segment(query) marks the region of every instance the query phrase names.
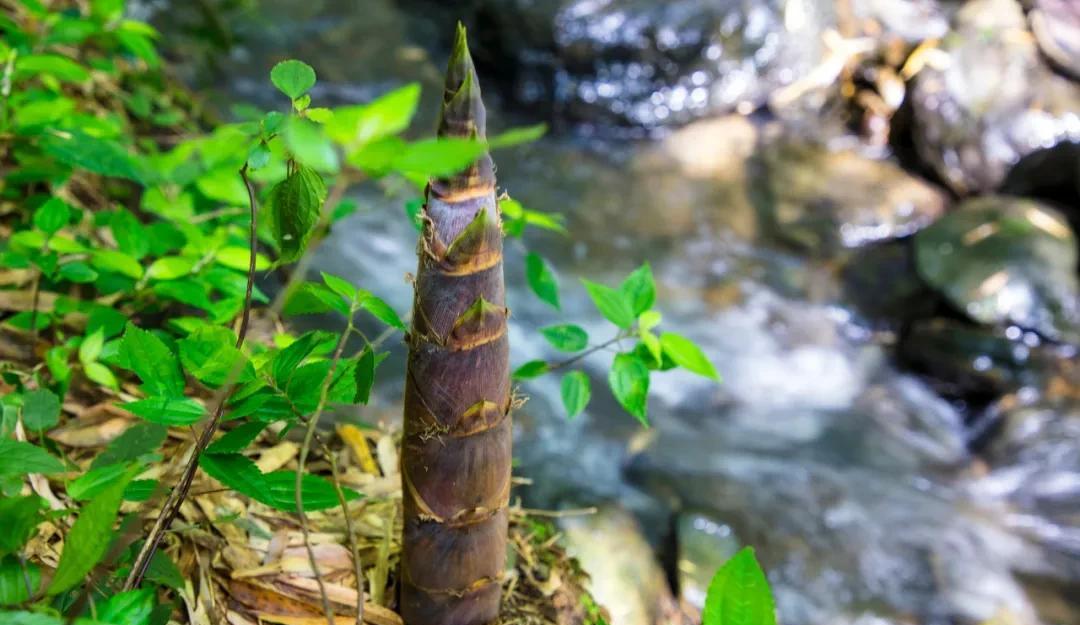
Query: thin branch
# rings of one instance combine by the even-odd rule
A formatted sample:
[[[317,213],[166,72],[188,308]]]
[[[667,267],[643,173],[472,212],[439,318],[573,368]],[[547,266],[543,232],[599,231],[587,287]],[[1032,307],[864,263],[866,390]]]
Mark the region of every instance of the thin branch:
[[[169,495],[162,510],[135,561],[124,585],[124,590],[132,590],[140,584],[163,537],[176,517],[189,492],[199,465],[200,456],[212,440],[222,416],[227,398],[231,393],[242,366],[238,362],[229,376],[229,381],[217,395],[217,404],[211,420],[198,438],[179,482]],[[256,261],[257,206],[253,187],[247,176],[247,164],[239,171],[248,192],[251,216],[249,265],[246,290],[241,323],[236,344],[237,349],[242,347],[248,332]]]
[[[616,336],[601,344],[596,345],[576,355],[565,360],[553,363],[549,363],[547,371],[550,372],[569,366],[587,357],[592,354],[605,349],[627,337],[621,330]]]

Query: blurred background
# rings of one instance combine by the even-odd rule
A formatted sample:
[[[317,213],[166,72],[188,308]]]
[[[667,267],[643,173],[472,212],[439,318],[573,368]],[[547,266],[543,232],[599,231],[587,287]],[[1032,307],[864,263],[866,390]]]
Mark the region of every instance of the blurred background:
[[[515,491],[527,506],[554,509],[598,508],[597,514],[562,518],[566,539],[577,549],[616,625],[687,622],[700,608],[710,576],[737,547],[754,545],[773,585],[784,625],[1080,624],[1080,306],[1076,232],[1080,219],[1080,4],[1075,0],[473,0],[192,0],[135,2],[134,13],[158,27],[183,80],[218,101],[280,105],[266,77],[274,62],[295,57],[313,65],[320,78],[312,97],[322,106],[363,102],[412,80],[424,86],[417,137],[431,132],[454,21],[468,25],[493,130],[544,120],[552,128],[544,140],[498,156],[499,185],[531,209],[564,213],[571,236],[532,231],[526,244],[552,261],[563,283],[561,316],[539,302],[526,289],[521,254],[507,255],[513,364],[550,355],[537,327],[563,321],[604,328],[577,278],[613,282],[646,260],[657,274],[665,323],[702,345],[725,379],[722,386],[677,370],[654,376],[648,431],[624,414],[605,389],[605,353],[588,362],[597,392],[587,412],[571,422],[562,417],[556,378],[525,385],[530,400],[516,415],[516,473],[531,482]],[[408,311],[416,234],[403,213],[408,189],[366,187],[358,213],[336,226],[311,267],[346,276]],[[367,421],[398,421],[405,350],[397,345]]]

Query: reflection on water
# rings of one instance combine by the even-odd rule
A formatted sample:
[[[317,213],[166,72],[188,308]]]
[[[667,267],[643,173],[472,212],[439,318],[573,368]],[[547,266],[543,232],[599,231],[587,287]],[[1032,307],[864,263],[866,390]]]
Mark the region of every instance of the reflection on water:
[[[1080,581],[1080,436],[1075,386],[1047,386],[1046,400],[1025,375],[1004,380],[995,395],[1010,394],[988,413],[1005,431],[986,453],[972,454],[976,411],[964,394],[899,369],[892,343],[912,335],[906,315],[943,309],[938,298],[912,282],[912,260],[905,247],[887,252],[879,266],[845,248],[868,241],[843,237],[854,229],[875,239],[906,235],[941,214],[944,194],[856,150],[778,151],[769,136],[776,128],[736,116],[701,123],[660,142],[605,142],[564,133],[497,155],[500,184],[527,207],[565,213],[573,239],[545,233],[528,235],[526,245],[551,260],[563,280],[561,317],[527,292],[518,244],[511,245],[506,267],[514,363],[551,355],[536,328],[559,321],[580,322],[595,339],[608,332],[574,277],[610,282],[647,259],[657,275],[665,324],[700,343],[725,379],[719,386],[677,370],[654,377],[650,432],[643,432],[603,390],[608,354],[602,352],[584,361],[597,391],[587,412],[569,423],[561,416],[556,378],[527,385],[530,400],[517,417],[516,458],[533,484],[517,492],[534,506],[570,506],[609,501],[636,512],[654,546],[679,565],[669,568],[691,602],[701,602],[701,576],[686,571],[720,561],[739,543],[755,544],[775,586],[782,622],[789,624],[974,623],[997,617],[1028,625],[1076,617],[1062,600]],[[264,104],[271,101],[263,79],[272,62],[288,56],[302,58],[318,69],[320,102],[359,102],[410,79],[425,85],[424,111],[435,110],[443,24],[384,1],[366,2],[363,12],[344,1],[276,2],[264,2],[258,14],[227,14],[240,44],[217,64],[228,78],[222,88]],[[363,210],[336,227],[316,256],[315,267],[352,278],[401,310],[409,310],[412,294],[404,275],[414,270],[416,232],[402,214],[408,191],[370,188],[357,197]],[[654,21],[714,12],[709,3],[684,0],[646,11],[647,3],[612,3],[606,13],[562,14],[563,42],[582,38],[594,47],[630,46]],[[579,91],[581,102],[632,113],[653,78],[622,61],[602,67],[599,76],[563,85]],[[737,74],[715,65],[717,72],[676,77],[662,97],[670,111],[695,107],[697,88],[725,91]],[[400,400],[404,350],[399,344],[384,368],[377,400],[389,415]],[[933,364],[970,369],[970,376],[993,374],[972,360],[967,342]],[[748,12],[739,34],[774,26],[773,1]],[[512,124],[496,88],[488,87],[494,125]],[[698,43],[676,28],[669,52]],[[861,283],[856,275],[862,263],[876,269]],[[599,52],[575,49],[581,60]]]

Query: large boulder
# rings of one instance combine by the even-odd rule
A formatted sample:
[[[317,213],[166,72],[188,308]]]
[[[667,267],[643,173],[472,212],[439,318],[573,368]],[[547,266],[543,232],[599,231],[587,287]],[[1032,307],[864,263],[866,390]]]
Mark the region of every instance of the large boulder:
[[[978,322],[997,324],[1012,323],[1058,341],[1080,343],[1080,284],[1077,277],[1077,241],[1065,218],[1052,208],[1031,200],[1001,196],[989,196],[969,200],[917,235],[915,240],[917,265],[920,275],[960,310]]]
[[[1011,166],[1027,154],[1065,140],[1080,140],[1080,86],[1055,73],[1043,63],[1036,45],[1027,30],[1027,22],[1019,4],[1014,0],[976,0],[966,3],[956,16],[954,32],[944,39],[939,53],[917,76],[910,96],[914,112],[914,139],[920,155],[953,190],[960,194],[993,191],[999,186]]]

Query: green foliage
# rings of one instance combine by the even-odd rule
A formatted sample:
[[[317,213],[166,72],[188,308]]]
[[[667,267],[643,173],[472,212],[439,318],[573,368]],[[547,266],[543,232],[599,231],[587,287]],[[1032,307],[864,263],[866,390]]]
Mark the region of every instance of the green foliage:
[[[562,324],[541,328],[540,332],[555,349],[566,352],[575,352],[584,349],[588,344],[589,337],[586,331],[579,326],[572,324]]]
[[[75,523],[69,533],[56,571],[46,591],[50,595],[55,595],[70,589],[79,584],[83,579],[104,556],[108,547],[124,491],[135,474],[135,469],[129,469],[99,492],[96,497],[82,508]]]
[[[253,461],[237,453],[227,453],[221,454],[209,453],[202,456],[200,466],[210,475],[227,486],[264,504],[280,510],[291,512],[296,512],[295,471],[277,471],[265,474],[260,471]],[[304,475],[302,485],[302,503],[305,511],[317,511],[337,506],[339,502],[333,484],[319,477],[312,475]],[[360,495],[349,489],[342,489],[347,500],[357,499]]]
[[[47,503],[42,498],[36,495],[26,495],[0,498],[0,527],[5,528],[0,534],[0,557],[17,552],[33,533],[41,518],[42,511]]]
[[[23,394],[22,418],[24,425],[31,430],[39,431],[53,427],[58,423],[60,414],[60,403],[56,395],[47,390],[35,390]]]
[[[720,568],[712,579],[708,588],[702,619],[702,625],[776,625],[776,616],[774,602],[768,581],[755,556],[753,548],[745,547]]]
[[[294,60],[287,60],[279,63],[272,68],[270,76],[272,84],[292,100],[296,100],[308,92],[314,85],[316,81],[315,71],[308,65],[300,61]]]
[[[10,476],[19,476],[34,473],[51,474],[64,472],[64,465],[42,448],[27,442],[18,441],[7,439],[0,439],[0,478]]]
[[[582,412],[589,403],[591,396],[591,389],[589,377],[583,371],[572,371],[563,376],[560,387],[561,398],[568,417],[573,418]]]
[[[556,276],[541,256],[530,252],[526,257],[526,276],[529,287],[540,299],[557,310],[560,309],[559,295],[558,291],[559,287]]]
[[[325,184],[319,174],[309,167],[299,166],[297,170],[275,185],[270,196],[271,223],[275,239],[281,252],[280,262],[293,262],[302,255],[319,220],[327,192]]]

